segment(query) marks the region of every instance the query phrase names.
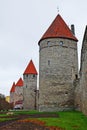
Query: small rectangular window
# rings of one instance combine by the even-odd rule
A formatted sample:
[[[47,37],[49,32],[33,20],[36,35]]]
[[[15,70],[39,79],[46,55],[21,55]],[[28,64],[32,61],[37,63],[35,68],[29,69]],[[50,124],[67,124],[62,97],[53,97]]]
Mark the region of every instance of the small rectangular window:
[[[50,60],[48,60],[48,64],[50,67]]]
[[[63,45],[63,41],[60,41],[59,44],[62,45]]]
[[[50,46],[51,42],[49,41],[48,40],[47,45]]]
[[[33,79],[35,76],[36,75],[33,75]]]
[[[75,78],[78,79],[78,75],[76,73]]]
[[[23,76],[25,80],[25,75],[23,75]]]

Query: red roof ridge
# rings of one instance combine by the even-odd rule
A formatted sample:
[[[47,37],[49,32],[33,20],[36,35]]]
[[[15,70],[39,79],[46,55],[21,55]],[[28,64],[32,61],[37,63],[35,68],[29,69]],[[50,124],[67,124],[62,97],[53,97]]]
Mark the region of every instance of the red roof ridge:
[[[32,60],[31,59],[25,70],[23,74],[25,75],[26,74],[36,74],[37,75],[38,74],[36,69]]]
[[[39,44],[41,40],[43,40],[47,38],[65,38],[70,39],[76,41],[77,41],[79,40],[75,37],[70,29],[61,16],[58,14],[52,23],[44,34],[40,40],[38,44]]]
[[[22,87],[23,85],[23,81],[21,77],[17,82],[15,86],[18,87]]]
[[[10,93],[15,92],[15,82],[13,82],[13,84],[11,88]]]

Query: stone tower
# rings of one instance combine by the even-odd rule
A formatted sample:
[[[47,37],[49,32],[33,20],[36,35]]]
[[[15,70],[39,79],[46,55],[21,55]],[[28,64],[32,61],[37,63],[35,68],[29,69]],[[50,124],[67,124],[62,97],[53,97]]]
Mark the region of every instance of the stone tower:
[[[16,84],[15,86],[15,90],[14,99],[15,104],[14,108],[17,108],[22,109],[23,107],[23,82],[22,78],[19,78],[19,79]]]
[[[60,15],[57,15],[57,16],[52,23],[48,29],[42,37],[39,42],[39,78],[39,110],[42,111],[48,111],[69,110],[74,108],[74,87],[73,83],[76,77],[77,79],[78,75],[78,66],[77,47],[77,39],[75,36],[66,24],[65,22]]]
[[[32,60],[31,60],[24,72],[23,75],[24,84],[23,91],[24,98],[23,101],[23,105],[24,109],[35,110],[36,108],[36,97],[37,83],[37,71],[34,65]]]
[[[79,91],[78,91],[80,94],[80,107],[82,108],[80,108],[82,112],[86,115],[87,115],[87,25],[86,27],[83,40],[81,54],[81,60],[80,75],[80,84]]]
[[[13,108],[14,106],[14,102],[15,90],[15,83],[14,81],[10,91],[10,103],[13,104]]]

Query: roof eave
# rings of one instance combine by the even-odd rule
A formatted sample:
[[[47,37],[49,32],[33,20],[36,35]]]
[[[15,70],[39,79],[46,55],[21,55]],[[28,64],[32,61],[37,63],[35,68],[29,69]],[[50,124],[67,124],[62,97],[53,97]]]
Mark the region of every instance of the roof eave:
[[[27,75],[30,74],[34,75],[38,75],[38,73],[23,73],[23,75]]]
[[[48,39],[59,38],[72,40],[78,42],[78,39],[77,38],[73,39],[75,38],[64,37],[60,36],[62,37],[51,37],[41,38],[38,43],[39,46],[41,44],[39,43],[43,40]]]

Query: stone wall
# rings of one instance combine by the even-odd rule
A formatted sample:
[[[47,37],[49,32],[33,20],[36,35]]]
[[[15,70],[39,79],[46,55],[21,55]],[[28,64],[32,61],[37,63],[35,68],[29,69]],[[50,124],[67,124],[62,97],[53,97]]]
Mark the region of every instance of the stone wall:
[[[11,92],[10,95],[10,103],[14,103],[14,92]]]
[[[74,81],[75,91],[75,99],[73,100],[75,100],[74,104],[75,102],[74,106],[75,104],[75,110],[80,111],[82,111],[82,99],[81,95],[82,93],[82,89],[80,85],[81,81],[81,79],[79,78]]]
[[[81,70],[80,77],[80,84],[81,98],[82,102],[81,105],[82,103],[81,107],[82,111],[86,116],[87,114],[87,41],[84,46],[84,43],[83,45],[82,52],[81,63],[82,61],[81,65],[81,69],[80,72]]]

